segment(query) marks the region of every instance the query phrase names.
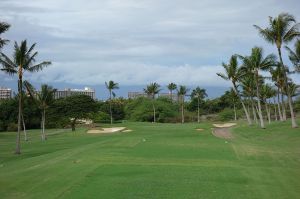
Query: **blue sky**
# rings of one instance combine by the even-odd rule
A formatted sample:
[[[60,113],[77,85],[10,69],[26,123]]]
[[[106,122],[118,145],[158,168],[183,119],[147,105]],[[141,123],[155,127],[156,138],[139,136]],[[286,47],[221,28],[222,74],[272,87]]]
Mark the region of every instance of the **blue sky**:
[[[120,83],[119,95],[127,97],[127,91],[140,90],[148,83],[155,82],[165,85],[171,82],[186,85],[191,88],[198,86],[206,88],[211,98],[219,95],[230,86],[229,82],[225,82],[216,76],[216,72],[222,72],[221,63],[227,61],[231,55],[237,53],[246,55],[250,53],[250,49],[254,46],[264,47],[266,53],[276,53],[275,48],[260,38],[252,24],[256,24],[265,27],[268,21],[268,16],[275,16],[282,12],[288,12],[293,15],[300,21],[299,0],[280,1],[276,0],[254,0],[250,1],[236,0],[229,1],[223,0],[216,1],[212,0],[163,0],[91,0],[87,1],[79,0],[28,0],[25,5],[24,0],[0,0],[0,20],[12,24],[10,30],[2,36],[12,41],[2,50],[7,54],[12,54],[13,41],[20,41],[26,38],[30,43],[37,42],[36,48],[39,52],[39,60],[50,60],[53,64],[42,72],[33,74],[26,73],[24,77],[38,86],[42,83],[51,84],[57,88],[90,86],[96,88],[98,98],[104,98],[107,94],[103,86],[105,81],[113,80]],[[0,72],[0,86],[7,86],[16,89],[16,80]],[[300,83],[299,75],[293,77],[296,82]],[[285,60],[288,64],[284,51]]]

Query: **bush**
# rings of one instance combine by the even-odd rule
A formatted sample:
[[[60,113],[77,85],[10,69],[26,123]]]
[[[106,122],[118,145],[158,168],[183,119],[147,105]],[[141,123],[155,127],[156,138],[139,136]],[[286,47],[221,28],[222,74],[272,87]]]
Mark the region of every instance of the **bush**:
[[[104,112],[99,111],[101,112],[95,113],[93,114],[92,119],[94,123],[110,123],[110,115]]]
[[[218,114],[218,120],[223,121],[235,120],[234,119],[234,111],[231,109],[227,108],[225,109]]]
[[[152,122],[153,120],[153,111],[152,100],[148,98],[142,98],[144,97],[132,100],[127,104],[125,108],[126,118],[130,120],[137,121],[146,122],[144,121]],[[177,112],[178,108],[177,105],[173,104],[169,99],[165,98],[159,98],[154,101],[154,103],[156,110],[156,116],[157,122],[167,122],[171,119],[168,119],[174,117],[179,113]]]
[[[8,123],[7,130],[8,131],[17,131],[18,129],[18,124],[14,123],[10,123],[9,125]]]

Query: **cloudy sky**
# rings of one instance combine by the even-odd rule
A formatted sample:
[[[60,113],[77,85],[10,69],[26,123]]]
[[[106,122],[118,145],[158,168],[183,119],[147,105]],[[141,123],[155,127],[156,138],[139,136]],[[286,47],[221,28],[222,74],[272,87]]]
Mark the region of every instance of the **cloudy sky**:
[[[268,16],[275,16],[282,12],[288,12],[294,15],[300,22],[300,7],[299,0],[288,0],[284,1],[272,0],[254,0],[250,1],[238,0],[131,0],[42,0],[0,0],[0,21],[6,21],[12,25],[10,30],[2,36],[12,41],[2,50],[7,54],[12,54],[13,41],[19,41],[26,39],[31,43],[36,42],[39,53],[39,60],[50,60],[53,64],[42,72],[34,74],[25,74],[26,78],[35,84],[48,83],[58,88],[71,87],[82,87],[86,85],[97,88],[97,97],[102,97],[106,94],[103,87],[104,81],[113,80],[120,83],[122,90],[118,93],[125,96],[127,91],[137,89],[141,90],[143,86],[151,82],[157,82],[163,85],[173,82],[191,87],[198,85],[207,89],[213,97],[220,94],[231,85],[217,77],[216,72],[222,71],[221,63],[228,60],[233,53],[248,54],[254,45],[264,47],[266,53],[276,53],[274,47],[264,42],[258,35],[252,24],[256,24],[265,27],[268,21]],[[16,80],[0,72],[0,85],[16,88]],[[299,75],[294,77],[295,81],[300,83]]]

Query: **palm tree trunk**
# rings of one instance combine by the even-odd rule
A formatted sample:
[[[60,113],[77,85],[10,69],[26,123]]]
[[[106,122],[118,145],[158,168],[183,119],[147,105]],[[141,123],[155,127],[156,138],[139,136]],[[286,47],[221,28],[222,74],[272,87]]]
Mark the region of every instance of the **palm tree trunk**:
[[[73,131],[75,131],[76,118],[75,117],[71,123],[72,132]]]
[[[110,90],[109,104],[110,110],[110,116],[111,126],[113,122],[112,111],[111,99],[112,91]]]
[[[286,113],[286,109],[285,105],[284,96],[282,92],[281,94],[281,100],[282,110],[283,114],[282,112],[283,116],[283,121],[286,121],[287,120]]]
[[[48,140],[47,139],[45,132],[45,125],[46,115],[46,111],[47,110],[43,109],[43,132],[44,140]]]
[[[292,128],[297,128],[298,126],[296,122],[294,113],[292,101],[291,94],[289,91],[288,83],[287,79],[287,75],[285,71],[285,69],[284,71],[284,79],[285,87],[287,92],[288,102],[290,110],[292,124]],[[284,65],[283,62],[281,52],[281,48],[277,48],[278,50],[279,55],[280,59],[281,65],[283,68],[284,69]]]
[[[15,154],[19,154],[21,153],[20,148],[20,136],[21,128],[22,112],[22,70],[20,66],[19,73],[19,80],[18,85],[19,99],[18,122],[18,130],[16,140],[16,147]]]
[[[182,123],[184,123],[184,100],[182,98],[182,106],[181,111],[182,119]]]
[[[197,106],[198,110],[197,109],[198,113],[197,111],[197,119],[199,124],[200,122],[200,100],[198,96],[198,108]]]
[[[156,111],[154,103],[154,99],[152,99],[153,115],[153,121],[155,124],[156,120]]]
[[[237,87],[234,82],[232,82],[233,84],[234,90],[236,94],[239,98],[240,102],[241,101],[245,114],[249,125],[252,125],[252,122],[250,116],[249,118],[249,114],[243,101],[237,90]]]
[[[25,141],[28,141],[26,129],[26,127],[23,114],[22,115],[22,122],[23,126],[24,138]]]
[[[273,103],[274,108],[275,118],[276,121],[278,121],[278,117],[277,113],[276,104],[275,97],[273,97],[273,101],[274,105]]]
[[[44,120],[43,115],[43,111],[41,111],[41,119],[42,117],[41,122],[41,140],[44,141],[43,127]]]
[[[258,109],[258,113],[260,121],[260,125],[262,129],[263,128],[264,129],[265,127],[263,118],[262,113],[261,105],[260,101],[259,88],[258,77],[258,73],[256,73],[256,93],[257,97]]]
[[[235,103],[233,103],[234,109],[234,120],[237,121],[237,116]]]
[[[281,111],[281,107],[279,106],[281,106],[280,101],[280,90],[278,86],[277,95],[277,102],[278,100],[277,104],[278,108],[278,112],[280,120],[281,121],[283,121],[283,116]]]
[[[269,124],[271,123],[270,112],[269,108],[268,107],[267,100],[265,103],[265,107],[266,111]]]
[[[254,101],[252,95],[251,97],[251,103],[253,115],[253,120],[254,120],[257,125],[258,123],[256,111],[254,105]]]
[[[173,102],[173,98],[172,95],[172,93],[173,95],[172,90],[170,90],[170,97],[172,102]]]

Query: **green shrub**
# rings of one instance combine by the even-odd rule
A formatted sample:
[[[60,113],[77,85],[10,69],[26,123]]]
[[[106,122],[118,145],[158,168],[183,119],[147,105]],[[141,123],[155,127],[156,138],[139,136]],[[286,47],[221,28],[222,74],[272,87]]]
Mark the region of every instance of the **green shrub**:
[[[8,123],[7,130],[8,131],[17,131],[18,129],[18,125],[15,123],[10,123],[9,125]]]

